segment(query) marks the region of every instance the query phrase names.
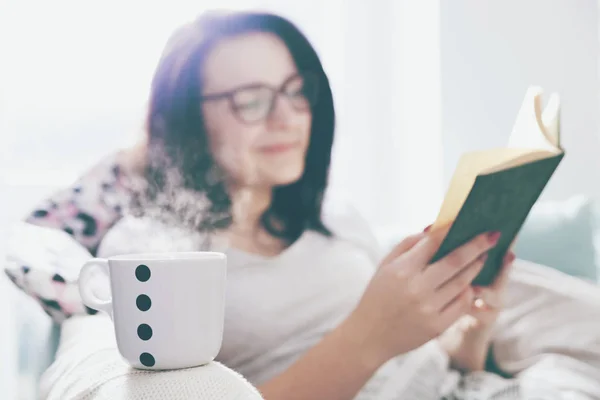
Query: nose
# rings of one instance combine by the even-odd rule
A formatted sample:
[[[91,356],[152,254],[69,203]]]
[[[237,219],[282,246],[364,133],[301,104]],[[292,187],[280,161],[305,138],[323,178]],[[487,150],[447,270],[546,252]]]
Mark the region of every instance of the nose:
[[[295,116],[296,112],[290,103],[289,99],[288,99],[280,94],[278,94],[274,101],[273,108],[269,116],[268,121],[272,126],[276,128],[287,127],[292,123]]]

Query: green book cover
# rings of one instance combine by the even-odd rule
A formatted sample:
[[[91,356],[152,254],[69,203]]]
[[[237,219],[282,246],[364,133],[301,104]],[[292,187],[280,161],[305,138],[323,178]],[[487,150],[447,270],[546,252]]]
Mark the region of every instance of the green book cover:
[[[501,231],[501,237],[498,243],[488,254],[488,258],[481,272],[473,282],[474,285],[486,286],[492,283],[497,273],[501,267],[504,256],[516,237],[532,208],[564,156],[564,153],[555,156],[493,173],[478,176],[466,200],[432,261],[436,261],[479,234],[489,231]]]
[[[537,87],[530,87],[527,92],[513,129],[508,147],[467,153],[460,160],[451,182],[438,217],[432,229],[451,226],[431,262],[437,261],[483,232],[501,231],[501,237],[497,245],[488,252],[488,258],[482,270],[473,282],[474,285],[485,286],[492,284],[502,264],[503,258],[518,234],[529,213],[564,157],[564,151],[560,145],[559,113],[560,105],[556,93],[552,96],[546,108],[542,109],[541,100],[542,90]]]

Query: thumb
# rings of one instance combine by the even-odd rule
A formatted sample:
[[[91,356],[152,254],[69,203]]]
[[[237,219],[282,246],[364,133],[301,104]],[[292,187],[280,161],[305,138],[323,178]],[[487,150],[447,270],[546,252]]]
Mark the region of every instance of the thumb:
[[[405,238],[393,248],[390,252],[384,259],[380,265],[384,265],[388,264],[398,257],[411,249],[421,240],[426,236],[426,232],[421,233],[412,235]]]

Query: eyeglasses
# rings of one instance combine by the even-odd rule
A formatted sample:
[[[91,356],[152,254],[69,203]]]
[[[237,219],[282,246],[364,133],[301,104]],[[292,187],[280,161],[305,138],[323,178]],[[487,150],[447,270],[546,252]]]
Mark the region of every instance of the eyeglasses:
[[[262,84],[254,84],[243,86],[227,92],[207,95],[202,97],[202,101],[212,101],[224,99],[228,100],[234,115],[242,122],[248,124],[260,122],[269,116],[273,110],[279,94],[282,95],[296,111],[306,111],[312,108],[316,104],[318,91],[318,80],[315,74],[307,73],[303,73],[291,76],[278,88]]]

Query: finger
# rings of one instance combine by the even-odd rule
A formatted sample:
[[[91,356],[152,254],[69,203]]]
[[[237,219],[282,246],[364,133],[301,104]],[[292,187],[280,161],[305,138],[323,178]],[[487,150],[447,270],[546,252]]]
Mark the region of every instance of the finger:
[[[473,301],[473,290],[468,286],[467,288],[454,297],[440,312],[440,327],[441,331],[444,331],[458,320],[462,316],[469,312]]]
[[[491,286],[482,287],[477,286],[473,287],[475,299],[474,304],[474,309],[485,311],[501,309],[503,306],[504,292],[504,288],[499,288]]]
[[[477,295],[473,295],[475,296],[472,306],[472,308],[471,315],[475,315],[476,316],[482,312],[485,312],[494,308],[486,301],[481,297],[477,297]]]
[[[412,248],[421,240],[427,235],[423,232],[418,234],[412,235],[405,238],[392,249],[384,259],[381,264],[385,265],[390,263],[401,255],[405,253]]]
[[[424,233],[422,239],[415,244],[407,253],[407,257],[410,257],[412,263],[424,267],[429,263],[439,248],[443,240],[446,236],[451,226],[447,225],[436,229],[431,229]]]
[[[515,256],[513,252],[508,252],[505,256],[502,267],[498,275],[492,285],[483,287],[477,286],[473,288],[475,297],[474,307],[482,310],[497,309],[502,307],[502,299],[504,295],[504,289],[508,281],[510,273]]]
[[[486,257],[482,256],[471,263],[465,268],[452,277],[452,278],[440,287],[435,290],[432,296],[432,304],[435,309],[442,310],[459,294],[470,287],[471,283],[483,267]]]
[[[466,268],[470,264],[487,253],[488,250],[495,246],[499,238],[499,234],[494,232],[479,235],[467,243],[459,247],[443,258],[428,266],[422,274],[422,278],[424,282],[423,286],[432,290],[443,285],[457,274]]]
[[[495,291],[501,291],[505,287],[507,283],[509,278],[512,265],[516,257],[514,253],[511,251],[506,254],[506,255],[500,272],[492,284],[491,289]]]
[[[477,307],[473,304],[477,303],[477,299],[474,299],[470,310],[466,314],[473,318],[473,320],[477,325],[481,324],[484,326],[489,326],[495,322],[497,318],[498,314],[498,310],[491,308],[484,304],[482,307]]]
[[[481,311],[485,312],[494,309],[501,308],[501,303],[499,294],[495,292],[488,287],[473,287],[474,296],[473,309],[474,312]]]

